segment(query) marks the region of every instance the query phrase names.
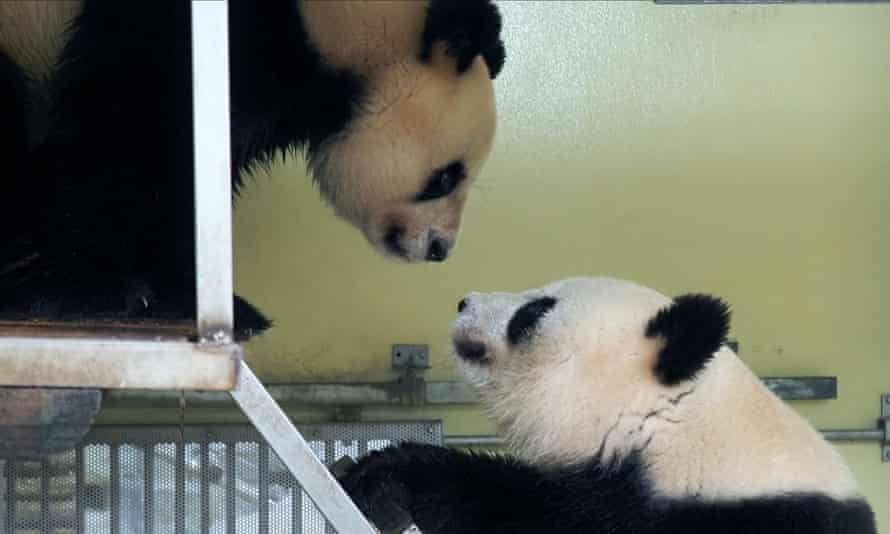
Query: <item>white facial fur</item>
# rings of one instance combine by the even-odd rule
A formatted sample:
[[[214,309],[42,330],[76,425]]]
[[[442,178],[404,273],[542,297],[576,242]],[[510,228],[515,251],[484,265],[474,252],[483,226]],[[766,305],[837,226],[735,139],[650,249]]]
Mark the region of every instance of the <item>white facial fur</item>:
[[[672,301],[658,292],[629,282],[605,278],[575,278],[518,294],[470,294],[454,325],[453,340],[484,342],[487,361],[480,363],[454,356],[458,366],[481,396],[493,416],[500,422],[514,451],[531,462],[548,465],[581,462],[601,453],[604,460],[623,458],[638,450],[657,494],[674,497],[693,496],[711,499],[763,496],[779,492],[814,491],[841,498],[857,495],[856,483],[842,458],[815,430],[762,384],[728,347],[721,348],[697,377],[670,387],[660,384],[652,370],[663,341],[644,336],[647,321]],[[506,340],[507,325],[519,305],[544,296],[555,297],[559,302],[541,319],[529,340],[512,348]]]
[[[478,56],[468,71],[458,76],[454,59],[446,55],[441,45],[435,46],[429,64],[417,59],[426,11],[426,2],[348,2],[328,0],[308,0],[302,5],[308,32],[324,58],[335,67],[351,69],[361,75],[373,90],[346,131],[325,144],[309,164],[324,197],[331,203],[337,214],[362,230],[371,245],[385,254],[391,254],[385,243],[386,234],[394,225],[404,230],[400,242],[404,250],[403,260],[419,261],[425,258],[432,239],[438,237],[453,246],[457,238],[468,190],[491,150],[496,122],[493,86],[485,62]],[[424,202],[413,201],[434,171],[458,160],[464,163],[468,176],[450,196]]]

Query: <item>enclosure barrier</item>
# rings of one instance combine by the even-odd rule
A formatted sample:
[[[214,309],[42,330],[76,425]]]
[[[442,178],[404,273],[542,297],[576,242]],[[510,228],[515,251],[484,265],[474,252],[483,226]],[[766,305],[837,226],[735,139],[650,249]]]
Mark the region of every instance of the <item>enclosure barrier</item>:
[[[191,1],[195,170],[197,342],[151,335],[149,330],[137,339],[125,339],[121,332],[112,331],[100,338],[79,332],[0,336],[0,386],[20,386],[42,392],[48,387],[87,391],[97,410],[99,389],[215,390],[229,392],[330,523],[339,532],[351,534],[372,534],[376,532],[320,461],[286,415],[278,407],[242,359],[242,349],[233,341],[233,312],[229,76],[228,1]],[[31,414],[25,413],[14,424],[26,425]],[[96,414],[88,413],[86,422]]]
[[[250,534],[329,534],[335,530],[307,497],[304,489],[255,428],[246,424],[220,424],[212,425],[101,426],[93,428],[74,449],[55,454],[42,461],[0,460],[0,531],[4,534]],[[442,445],[441,422],[416,420],[373,423],[347,423],[339,422],[299,425],[314,454],[327,466],[344,456],[356,458],[370,451],[406,441]]]

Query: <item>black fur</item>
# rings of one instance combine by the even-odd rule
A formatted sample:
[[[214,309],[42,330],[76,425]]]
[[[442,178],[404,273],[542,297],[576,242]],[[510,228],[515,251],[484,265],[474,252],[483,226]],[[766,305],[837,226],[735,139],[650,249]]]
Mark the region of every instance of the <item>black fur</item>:
[[[345,129],[363,98],[366,90],[365,82],[352,72],[333,69],[326,65],[311,43],[305,30],[297,0],[276,0],[261,2],[246,0],[231,0],[230,4],[232,124],[233,166],[239,168],[270,162],[278,155],[303,145],[311,156],[324,140]],[[242,186],[239,174],[232,178],[236,187]]]
[[[0,248],[0,318],[29,318],[50,320],[117,319],[193,319],[195,312],[191,57],[189,19],[191,2],[180,0],[125,1],[113,0],[85,0],[82,15],[75,21],[57,72],[44,91],[52,103],[47,131],[38,136],[27,130],[28,99],[23,71],[0,55],[0,156],[4,169]],[[308,40],[297,0],[230,0],[230,27],[233,190],[241,190],[243,170],[269,163],[278,155],[297,148],[307,148],[310,157],[324,140],[346,128],[368,87],[356,74],[329,68]],[[246,302],[236,297],[235,324],[239,337],[263,331],[271,323]],[[433,33],[446,31],[445,21],[438,21]]]
[[[497,78],[505,61],[505,48],[500,36],[502,21],[497,7],[489,0],[431,0],[428,10],[427,21],[423,34],[420,58],[426,62],[430,59],[433,45],[439,41],[445,41],[448,54],[456,59],[458,73],[462,75],[470,66],[474,58],[481,54],[487,65],[491,79]]]
[[[727,342],[730,320],[730,308],[719,299],[708,295],[690,294],[677,297],[672,304],[658,312],[647,324],[645,335],[650,338],[657,337],[664,338],[665,344],[658,357],[654,372],[663,384],[672,385],[691,378],[702,369],[720,347]]]
[[[367,455],[342,480],[343,486],[370,520],[392,520],[394,509],[410,515],[424,534],[780,534],[877,534],[872,512],[863,500],[838,501],[818,494],[796,494],[729,501],[707,502],[696,498],[666,499],[654,497],[646,478],[643,463],[634,455],[617,464],[604,464],[596,459],[584,464],[543,470],[507,456],[479,455],[426,445],[405,444]]]
[[[30,105],[28,97],[28,80],[20,68],[6,55],[0,51],[0,127],[0,163],[3,167],[3,175],[11,177],[21,176],[25,172],[28,154],[28,139],[32,135],[27,121]],[[4,200],[0,204],[0,228],[12,228],[23,223],[21,219],[27,218],[27,212],[21,209],[21,203],[17,201],[23,194],[24,185],[21,180],[2,179]],[[12,232],[7,237],[3,235],[0,248],[0,277],[15,260],[25,261],[28,259],[20,252],[28,250],[29,244],[26,237]]]
[[[21,172],[24,166],[27,149],[27,141],[29,134],[27,124],[28,107],[27,90],[27,80],[21,70],[9,57],[0,51],[0,115],[3,119],[3,125],[0,129],[0,160],[4,168],[3,172],[11,174]],[[3,212],[7,213],[5,206]],[[25,131],[25,135],[20,134]]]
[[[529,302],[518,308],[509,321],[506,334],[507,340],[510,345],[516,345],[530,338],[541,318],[557,304],[557,300],[552,297],[542,297]]]

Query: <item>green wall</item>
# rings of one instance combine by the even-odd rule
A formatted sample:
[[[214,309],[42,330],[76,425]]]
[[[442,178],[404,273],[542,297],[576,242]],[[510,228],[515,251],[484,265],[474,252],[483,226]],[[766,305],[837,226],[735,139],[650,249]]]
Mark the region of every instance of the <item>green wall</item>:
[[[246,190],[236,211],[236,289],[276,319],[278,327],[248,347],[250,363],[268,381],[391,379],[389,346],[399,342],[428,343],[432,349],[432,379],[456,378],[447,356],[449,327],[460,295],[470,290],[519,290],[568,275],[607,274],[633,279],[671,294],[695,289],[725,296],[735,308],[734,336],[741,341],[743,358],[761,375],[838,375],[839,399],[793,404],[820,428],[874,427],[880,392],[890,392],[890,307],[890,42],[890,5],[657,6],[647,2],[502,2],[509,61],[497,82],[500,122],[495,150],[471,196],[456,256],[442,265],[405,266],[378,258],[358,233],[336,219],[320,201],[297,161],[256,177],[259,186]],[[884,525],[890,525],[890,464],[881,464],[876,443],[841,445]],[[446,410],[368,411],[367,417],[443,416],[449,434],[492,432],[491,424],[474,408],[451,408]]]

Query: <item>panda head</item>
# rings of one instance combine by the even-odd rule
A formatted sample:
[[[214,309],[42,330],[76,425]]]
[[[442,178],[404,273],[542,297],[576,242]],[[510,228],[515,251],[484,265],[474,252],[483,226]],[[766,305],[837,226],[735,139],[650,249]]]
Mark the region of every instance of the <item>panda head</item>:
[[[501,19],[496,7],[487,0],[470,1],[434,0],[430,2],[379,1],[371,2],[342,2],[327,0],[307,0],[301,6],[309,37],[328,66],[354,74],[362,85],[362,97],[345,129],[326,139],[310,152],[310,166],[321,191],[340,217],[360,228],[370,243],[383,254],[407,261],[443,261],[455,244],[467,195],[492,146],[496,120],[493,81],[504,61],[504,49],[500,37]]]
[[[594,461],[603,462],[639,461],[655,492],[668,496],[726,498],[763,495],[773,492],[814,491],[847,497],[855,492],[856,484],[840,456],[798,415],[771,393],[725,344],[729,326],[729,308],[719,299],[704,295],[687,295],[673,299],[631,282],[606,278],[572,278],[521,293],[471,293],[461,300],[452,335],[456,363],[505,432],[514,451],[532,463],[564,465]]]

